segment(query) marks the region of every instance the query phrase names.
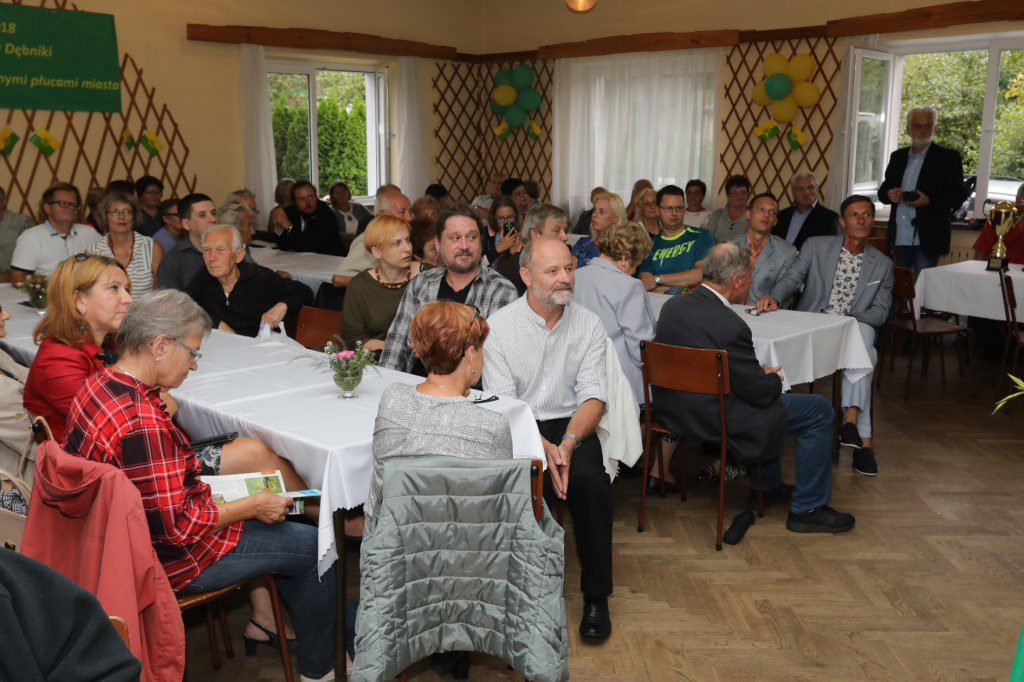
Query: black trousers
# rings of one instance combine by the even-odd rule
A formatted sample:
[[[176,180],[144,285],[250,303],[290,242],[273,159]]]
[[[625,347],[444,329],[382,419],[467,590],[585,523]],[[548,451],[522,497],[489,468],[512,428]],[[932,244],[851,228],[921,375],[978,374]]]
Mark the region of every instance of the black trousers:
[[[581,591],[586,598],[608,597],[613,591],[612,570],[612,519],[611,480],[604,468],[601,444],[596,434],[592,434],[576,449],[570,461],[567,496],[564,502],[572,518],[575,533],[577,553],[581,566]],[[564,418],[537,422],[541,435],[556,445],[560,444],[570,420]],[[554,511],[557,499],[549,474],[544,472],[544,497],[550,510]]]

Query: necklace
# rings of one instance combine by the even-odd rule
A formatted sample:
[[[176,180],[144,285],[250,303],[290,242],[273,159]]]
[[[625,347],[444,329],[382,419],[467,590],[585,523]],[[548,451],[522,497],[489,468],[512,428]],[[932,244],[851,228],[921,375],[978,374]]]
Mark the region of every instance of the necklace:
[[[121,372],[127,375],[139,383],[143,383],[142,382],[138,380],[135,376],[123,369],[124,368],[119,365],[121,364],[116,364],[113,366]]]
[[[451,391],[455,393],[459,393],[456,390],[445,386],[439,385],[428,380],[429,379],[424,379],[425,383],[427,383],[438,388],[440,388]]]
[[[381,285],[390,290],[395,290],[404,287],[411,280],[411,267],[407,272],[406,278],[403,282],[397,283],[387,283],[382,280],[380,274],[380,269],[379,266],[376,270],[376,279]]]
[[[133,229],[131,236],[132,239],[131,244],[131,248],[126,256],[122,257],[116,254],[111,236],[108,233],[107,239],[110,250],[115,259],[119,261],[123,261],[127,259],[126,265],[130,263],[133,257],[135,240]]]

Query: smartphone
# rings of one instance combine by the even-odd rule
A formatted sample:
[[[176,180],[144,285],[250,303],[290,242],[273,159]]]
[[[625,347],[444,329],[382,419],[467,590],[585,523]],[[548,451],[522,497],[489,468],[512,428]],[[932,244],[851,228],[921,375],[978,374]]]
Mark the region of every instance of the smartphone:
[[[507,235],[507,234],[515,229],[516,225],[514,221],[507,220],[502,223],[502,231],[503,235]]]
[[[190,442],[190,447],[196,449],[201,447],[223,443],[232,441],[238,437],[238,432],[230,432],[232,433],[221,434],[197,441]]]

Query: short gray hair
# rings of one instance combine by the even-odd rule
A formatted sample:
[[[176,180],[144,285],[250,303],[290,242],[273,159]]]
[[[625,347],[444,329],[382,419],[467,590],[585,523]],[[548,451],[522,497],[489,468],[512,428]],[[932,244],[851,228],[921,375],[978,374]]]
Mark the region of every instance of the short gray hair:
[[[240,230],[242,226],[242,213],[248,214],[250,207],[237,203],[228,203],[220,208],[216,214],[216,220],[218,224],[230,226]]]
[[[379,215],[392,209],[388,197],[392,194],[402,194],[394,185],[387,185],[379,189],[375,199],[374,208],[374,215]]]
[[[242,188],[228,194],[224,202],[226,204],[236,203],[238,198],[243,197],[247,197],[252,198],[255,202],[256,197],[253,191],[247,188]]]
[[[522,238],[524,243],[529,242],[532,238],[532,231],[536,231],[541,234],[548,220],[560,221],[564,221],[568,222],[568,215],[564,210],[556,206],[548,204],[538,204],[533,206],[527,211],[522,228]]]
[[[729,241],[715,244],[703,259],[701,266],[703,280],[721,286],[730,285],[735,275],[745,275],[750,269],[752,265],[752,255],[748,247],[736,242]]]
[[[160,335],[165,335],[179,341],[193,335],[198,335],[203,339],[210,333],[212,326],[211,317],[189,296],[181,291],[173,289],[160,289],[144,295],[133,302],[121,323],[116,338],[117,347],[120,353],[129,355],[138,353]]]
[[[210,235],[216,232],[223,231],[228,231],[231,233],[233,249],[236,251],[244,249],[244,242],[238,229],[232,225],[224,224],[216,224],[208,227],[205,233],[203,234],[201,243],[205,246],[205,242]]]
[[[542,237],[525,243],[520,253],[520,258],[519,263],[522,268],[532,271],[533,252],[536,244],[545,240],[551,241],[569,248],[559,240],[548,237]]]
[[[922,106],[918,107],[915,107],[908,111],[906,119],[906,123],[909,127],[911,120],[915,115],[926,114],[930,116],[933,123],[937,122],[938,112],[936,108],[929,106]]]
[[[106,192],[97,207],[96,218],[101,227],[106,228],[108,224],[107,213],[114,203],[126,204],[132,209],[133,217],[133,228],[141,223],[141,217],[142,211],[140,203],[134,194],[115,190]]]
[[[814,182],[816,188],[820,187],[820,182],[818,176],[813,171],[805,170],[794,175],[791,179],[791,187],[792,191],[796,192],[796,184],[800,179],[807,178],[811,178]]]

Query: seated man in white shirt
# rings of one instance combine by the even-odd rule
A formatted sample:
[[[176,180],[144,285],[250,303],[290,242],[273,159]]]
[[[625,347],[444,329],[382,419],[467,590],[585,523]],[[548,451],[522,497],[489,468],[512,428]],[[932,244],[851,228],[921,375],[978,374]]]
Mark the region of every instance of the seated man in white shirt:
[[[774,310],[803,285],[804,289],[796,309],[802,311],[855,317],[873,367],[877,360],[877,352],[874,347],[875,331],[887,322],[894,280],[892,260],[866,242],[874,223],[874,204],[870,198],[854,194],[842,202],[840,223],[844,231],[839,235],[811,237],[804,244],[797,259],[790,268],[782,273],[771,292],[758,299],[756,304],[759,311]],[[842,388],[843,423],[840,429],[840,445],[853,448],[853,470],[872,477],[877,474],[877,466],[871,445],[870,390],[873,372],[852,383],[844,369]]]
[[[11,283],[16,285],[31,274],[50,275],[58,264],[70,257],[84,252],[86,248],[100,239],[100,235],[90,226],[76,223],[81,202],[79,190],[69,183],[60,182],[51,185],[44,193],[39,207],[47,219],[44,223],[28,229],[18,237],[11,262]]]
[[[485,221],[489,216],[489,212],[493,202],[497,197],[501,195],[501,185],[508,177],[505,173],[499,172],[495,172],[490,176],[489,183],[489,194],[481,195],[474,198],[470,205]]]
[[[563,241],[538,237],[525,245],[520,257],[521,275],[528,288],[526,294],[487,318],[492,331],[484,346],[483,383],[485,390],[525,401],[534,413],[542,437],[548,465],[544,478],[544,495],[549,506],[554,506],[556,497],[565,500],[572,517],[581,569],[581,588],[584,598],[584,611],[579,632],[585,637],[606,638],[612,629],[607,600],[612,591],[612,508],[609,477],[604,468],[601,444],[594,430],[606,410],[607,388],[605,373],[606,332],[599,316],[572,301],[575,259]]]
[[[348,255],[339,266],[332,278],[332,285],[340,288],[347,287],[352,278],[364,271],[377,267],[378,262],[364,246],[364,233],[360,233],[350,244]],[[399,217],[408,222],[413,219],[410,200],[393,186],[387,185],[378,190],[374,208],[374,216],[385,215]]]

